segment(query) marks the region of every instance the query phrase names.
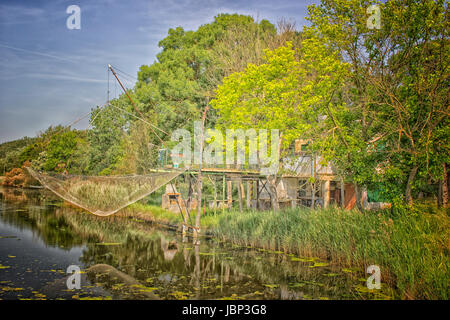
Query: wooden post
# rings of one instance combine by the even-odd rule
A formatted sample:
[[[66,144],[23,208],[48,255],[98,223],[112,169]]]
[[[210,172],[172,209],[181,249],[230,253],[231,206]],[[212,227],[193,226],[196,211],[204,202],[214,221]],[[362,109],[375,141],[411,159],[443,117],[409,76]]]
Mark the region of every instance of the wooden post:
[[[259,184],[259,177],[256,182],[256,208],[258,211],[260,207],[259,202],[260,189]]]
[[[225,192],[226,186],[226,177],[224,173],[223,178],[223,184],[222,188],[223,194],[222,201],[223,199],[222,206],[222,213],[224,213],[225,207],[225,194],[226,190]]]
[[[330,198],[330,180],[326,180],[324,184],[324,190],[323,188],[324,196],[323,194],[324,202],[324,208],[327,208],[329,206]]]
[[[313,154],[312,157],[311,161],[311,165],[313,181],[311,184],[311,209],[314,209],[315,207],[315,203],[316,185],[316,169],[315,164],[316,166],[315,158],[315,154]]]
[[[217,192],[216,177],[213,178],[215,179],[210,179],[214,181],[214,213],[216,216],[217,208]]]
[[[251,205],[251,190],[252,185],[250,181],[248,181],[246,182],[247,186],[247,190],[246,199],[247,199],[246,204],[247,209],[250,209]]]
[[[194,237],[198,237],[200,233],[201,204],[202,204],[202,171],[203,151],[204,129],[206,117],[206,113],[208,110],[209,106],[207,105],[203,113],[202,122],[201,134],[200,141],[200,160],[197,181],[197,198],[198,196],[197,205],[197,213],[195,223]]]
[[[447,166],[445,162],[443,165],[443,170],[442,195],[442,203],[444,208],[447,208],[448,206],[449,191],[448,188],[448,177]]]
[[[228,180],[227,183],[227,200],[229,210],[231,207],[232,209],[232,181]]]
[[[242,187],[241,189],[242,183],[240,179],[239,180],[237,184],[238,187],[239,209],[241,213],[243,210],[243,200]]]
[[[188,193],[187,198],[188,196],[187,203],[185,203],[185,210],[183,222],[184,222],[182,230],[182,234],[184,238],[187,235],[188,227],[187,228],[188,223],[189,211],[190,213],[191,199],[192,194],[191,189],[192,191],[191,179],[190,174],[187,175],[188,185]]]

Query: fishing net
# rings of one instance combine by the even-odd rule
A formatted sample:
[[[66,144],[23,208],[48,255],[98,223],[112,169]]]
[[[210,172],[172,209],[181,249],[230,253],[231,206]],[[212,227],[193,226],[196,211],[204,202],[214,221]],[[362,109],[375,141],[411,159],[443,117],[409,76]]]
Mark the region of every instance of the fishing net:
[[[107,216],[115,213],[121,209],[145,197],[180,175],[184,171],[171,171],[155,172],[150,174],[144,175],[112,176],[80,176],[38,172],[28,167],[27,168],[30,174],[40,182],[44,186],[65,200],[94,214],[100,216]]]

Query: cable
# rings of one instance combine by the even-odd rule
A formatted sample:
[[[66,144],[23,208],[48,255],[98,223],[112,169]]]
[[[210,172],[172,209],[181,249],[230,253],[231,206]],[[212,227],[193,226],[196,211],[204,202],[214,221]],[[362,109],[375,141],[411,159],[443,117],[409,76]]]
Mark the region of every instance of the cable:
[[[156,129],[168,135],[168,133],[152,124],[145,120],[127,111],[112,104],[109,105],[124,112],[140,120]],[[160,137],[161,143],[162,141],[162,139]],[[158,138],[160,138],[159,137],[157,134]]]
[[[109,92],[110,88],[109,90],[110,82],[110,71],[108,67],[107,68],[107,77],[108,81],[107,88],[107,104],[109,104],[109,94],[110,90]]]
[[[113,66],[114,70],[118,71],[123,74],[138,81],[139,81],[137,78],[123,71],[115,66]]]

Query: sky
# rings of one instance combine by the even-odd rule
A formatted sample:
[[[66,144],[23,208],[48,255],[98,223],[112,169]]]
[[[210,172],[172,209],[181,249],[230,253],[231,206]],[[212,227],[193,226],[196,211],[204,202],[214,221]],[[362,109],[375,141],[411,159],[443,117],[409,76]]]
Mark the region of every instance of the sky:
[[[0,143],[20,138],[24,136],[33,137],[52,125],[68,125],[85,115],[95,106],[104,104],[107,99],[108,78],[107,65],[111,64],[130,76],[120,78],[127,88],[133,87],[140,65],[153,64],[159,51],[158,42],[166,36],[169,29],[180,26],[187,30],[195,30],[200,26],[211,22],[218,13],[236,13],[250,15],[259,20],[266,19],[275,24],[282,18],[295,22],[298,31],[306,24],[307,6],[318,1],[312,0],[166,0],[92,0],[86,1],[66,0],[0,0]],[[80,29],[68,29],[66,21],[72,14],[65,11],[73,4],[80,7]],[[110,80],[110,99],[120,94],[119,86]],[[79,129],[89,127],[88,117],[74,125]]]

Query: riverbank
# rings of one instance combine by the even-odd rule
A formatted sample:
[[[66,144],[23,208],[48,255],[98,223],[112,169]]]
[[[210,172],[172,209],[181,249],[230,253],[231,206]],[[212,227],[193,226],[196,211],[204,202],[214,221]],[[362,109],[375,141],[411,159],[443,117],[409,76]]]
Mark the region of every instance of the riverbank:
[[[167,231],[132,215],[125,217],[122,213],[105,217],[100,217],[66,205],[44,190],[23,190],[22,199],[1,196],[2,208],[0,212],[0,263],[3,282],[0,288],[0,299],[74,299],[78,300],[95,299],[153,299],[152,293],[162,300],[176,299],[277,300],[341,300],[393,299],[397,297],[394,291],[382,282],[382,290],[368,290],[358,273],[349,273],[318,258],[313,258],[298,262],[296,255],[236,245],[215,239],[196,241],[183,237],[178,233]],[[81,269],[80,290],[67,290],[66,284],[68,275],[66,271],[68,264],[77,264]],[[19,190],[9,190],[16,194]]]
[[[336,208],[323,209],[314,211],[297,209],[288,210],[274,213],[270,211],[260,212],[250,211],[242,212],[217,210],[216,215],[212,210],[201,216],[202,235],[212,235],[218,240],[243,247],[258,248],[262,251],[286,253],[289,260],[300,263],[318,258],[343,271],[359,278],[367,278],[366,270],[368,265],[379,265],[382,274],[381,281],[399,293],[394,296],[404,299],[448,299],[450,235],[448,231],[450,226],[448,213],[430,205],[418,205],[413,209],[396,210],[392,212],[388,210],[373,212],[344,211]],[[145,234],[148,227],[144,222],[148,222],[174,230],[180,231],[182,218],[180,213],[173,213],[156,206],[135,203],[107,219],[94,219],[103,226],[99,229],[109,228],[116,230],[111,234],[118,235],[138,232]],[[3,194],[5,197],[17,198],[16,192]],[[107,242],[121,242],[114,238]],[[79,215],[68,215],[72,219]],[[195,212],[190,219],[195,220]]]
[[[304,257],[317,257],[328,260],[351,272],[350,267],[363,271],[370,265],[377,265],[381,268],[382,282],[397,288],[402,299],[448,299],[449,261],[450,225],[448,215],[442,211],[431,213],[423,209],[419,212],[407,210],[369,212],[347,211],[334,208],[313,211],[299,209],[282,211],[275,213],[271,211],[260,212],[254,211],[242,212],[228,211],[202,216],[202,232],[211,234],[220,239],[239,245],[255,247],[267,250],[276,250]],[[181,216],[156,207],[134,204],[128,208],[126,212],[140,219],[176,226],[181,222]]]

